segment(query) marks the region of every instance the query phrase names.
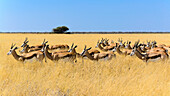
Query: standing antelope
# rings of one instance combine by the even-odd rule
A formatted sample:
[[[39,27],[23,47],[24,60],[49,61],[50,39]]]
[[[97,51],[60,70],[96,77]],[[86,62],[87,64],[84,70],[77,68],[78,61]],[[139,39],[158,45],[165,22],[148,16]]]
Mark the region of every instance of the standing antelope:
[[[107,46],[103,47],[100,45],[104,43],[101,41],[100,44],[98,40],[96,47],[97,49],[97,47],[101,50],[106,52],[107,51],[114,49],[114,46]]]
[[[46,44],[48,41],[45,42],[45,38],[43,42],[41,45],[31,46],[29,47],[32,48],[42,48],[44,44]],[[26,44],[29,42],[28,39],[27,37],[21,46],[22,47],[24,48],[25,47],[29,44]]]
[[[121,51],[120,48],[121,45],[117,45],[119,44],[117,42],[116,45],[112,51],[115,52],[116,52],[120,55],[126,55],[124,56],[129,55],[129,51]]]
[[[115,44],[113,40],[109,41],[109,39],[107,39],[107,38],[105,39],[104,43],[106,46],[116,46],[116,43]],[[109,42],[108,41],[109,41]]]
[[[164,60],[168,57],[164,55],[166,54],[153,52],[152,53],[144,54],[140,53],[135,46],[132,50],[132,51],[130,55],[131,56],[135,54],[139,59],[144,60],[147,62],[149,60],[163,59]]]
[[[47,50],[49,50],[49,45],[45,46],[44,46],[42,50],[44,52],[47,57],[48,58],[53,61],[57,61],[61,59],[66,59],[66,58],[72,61],[76,60],[76,53],[77,55],[75,48],[77,48],[77,45],[71,49],[70,48],[69,52],[57,53],[51,53]]]
[[[31,59],[35,58],[39,61],[42,62],[44,58],[44,55],[43,54],[35,53],[26,53],[23,55],[18,55],[15,50],[19,48],[18,47],[14,47],[16,44],[13,45],[12,43],[10,50],[7,54],[8,55],[12,54],[13,56],[16,60],[24,62],[26,60],[33,60]]]
[[[69,49],[69,46],[67,45],[52,45],[50,49],[50,50],[59,49]]]
[[[127,49],[132,49],[131,45],[130,47],[131,41],[127,41],[127,43],[125,47]]]
[[[119,37],[118,41],[120,46],[120,48],[125,48],[125,44],[126,42],[123,43],[122,37],[121,40]]]
[[[25,44],[24,42],[21,47],[23,47],[23,50],[19,52],[22,53],[26,53],[34,51],[37,51],[42,49],[42,47],[46,45],[47,42],[48,44],[48,41],[45,41],[45,38],[42,44],[43,45],[35,46],[34,47],[32,46],[27,45],[28,41],[25,42],[24,40]],[[27,38],[26,39],[27,41]]]
[[[81,52],[81,56],[85,55],[91,60],[97,60],[97,61],[101,59],[108,59],[108,60],[113,59],[111,58],[117,56],[112,52],[107,52],[97,53],[93,55],[92,55],[87,51],[91,49],[91,47],[87,49],[86,50],[86,45],[82,53]]]

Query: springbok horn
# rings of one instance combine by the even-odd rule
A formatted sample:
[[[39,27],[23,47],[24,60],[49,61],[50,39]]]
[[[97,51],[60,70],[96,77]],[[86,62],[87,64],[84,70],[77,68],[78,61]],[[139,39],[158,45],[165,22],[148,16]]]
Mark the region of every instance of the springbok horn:
[[[84,49],[85,51],[86,49],[86,44]]]
[[[72,49],[74,45],[74,44],[73,42],[71,48]]]
[[[12,42],[11,50],[16,44],[15,42],[14,46]]]
[[[11,49],[13,48],[13,44],[12,42]]]
[[[45,41],[45,40],[44,38],[43,45]]]
[[[26,42],[28,38],[26,37],[24,42]]]

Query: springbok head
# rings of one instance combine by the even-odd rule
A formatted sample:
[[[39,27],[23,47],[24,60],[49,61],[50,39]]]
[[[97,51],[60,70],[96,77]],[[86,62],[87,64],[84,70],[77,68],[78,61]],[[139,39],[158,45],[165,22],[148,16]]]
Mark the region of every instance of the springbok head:
[[[12,45],[14,44],[12,43],[10,50],[7,54],[8,55],[10,55],[14,49],[15,50],[19,48],[17,47],[13,47],[17,44]]]
[[[126,48],[130,47],[131,41],[127,41],[127,43],[125,47]]]
[[[49,49],[49,45],[44,45],[41,50],[41,52],[46,52],[44,51]]]
[[[85,51],[86,52],[92,48],[93,47],[91,47],[87,49],[86,48],[86,44],[85,47],[81,54],[80,53],[81,56],[85,55]]]
[[[137,47],[136,49],[137,45],[135,45],[132,50],[130,54],[130,56],[133,56],[135,53],[137,49]]]
[[[22,47],[24,48],[20,51],[18,52],[23,53],[28,50],[29,50],[29,45],[25,46],[27,47]]]
[[[77,44],[75,47],[74,44],[75,43],[73,43],[70,49],[69,51],[68,49],[68,52],[72,52],[76,47],[77,49]],[[73,48],[73,46],[74,46],[74,47]]]
[[[148,41],[147,39],[147,47],[150,47],[150,42],[152,41]]]
[[[151,46],[152,48],[156,47],[157,42],[154,40],[153,42],[152,40]]]
[[[105,44],[108,44],[109,39],[105,38],[104,41]]]
[[[112,51],[115,52],[117,49],[118,47],[119,49],[120,45],[119,46],[117,42],[116,45],[113,49]]]
[[[119,45],[123,45],[123,43],[121,42],[123,42],[122,38],[120,39],[121,38],[118,39]]]
[[[100,44],[101,44],[100,40],[98,40],[97,45],[95,47],[96,49],[99,45]]]
[[[45,38],[42,44],[43,46],[47,46],[45,45],[49,42],[47,41],[45,41]]]
[[[27,37],[26,37],[22,45],[20,46],[22,47],[26,47],[28,42],[29,42]]]

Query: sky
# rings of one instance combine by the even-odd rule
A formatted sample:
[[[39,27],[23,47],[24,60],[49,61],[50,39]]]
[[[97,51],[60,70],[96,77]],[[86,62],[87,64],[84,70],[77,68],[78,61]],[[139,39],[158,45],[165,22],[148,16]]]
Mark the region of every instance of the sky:
[[[88,32],[103,31],[111,32],[112,31],[140,31],[155,32],[159,31],[164,32],[170,31],[170,0],[0,0],[0,32],[50,32],[54,28],[61,26],[68,26],[70,32],[76,31],[80,32],[84,31]]]

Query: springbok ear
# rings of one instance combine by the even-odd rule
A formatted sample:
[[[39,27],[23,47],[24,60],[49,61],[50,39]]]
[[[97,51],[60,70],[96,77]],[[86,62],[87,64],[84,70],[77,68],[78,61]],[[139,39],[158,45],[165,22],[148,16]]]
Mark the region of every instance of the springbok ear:
[[[19,47],[15,47],[14,49],[19,49]]]
[[[131,41],[129,41],[129,44],[131,44]]]
[[[45,47],[49,47],[49,45],[45,45],[47,46],[43,46]]]
[[[44,42],[47,43],[48,43],[48,41]]]
[[[26,43],[30,42],[28,41],[24,42]]]
[[[85,50],[89,50],[93,47],[91,47]]]
[[[116,43],[116,48],[118,45],[118,43]]]
[[[77,44],[76,46],[73,48],[77,48]]]

